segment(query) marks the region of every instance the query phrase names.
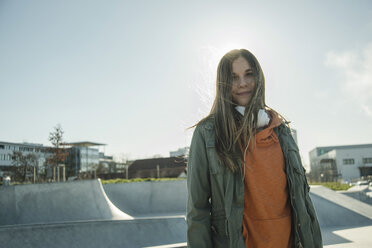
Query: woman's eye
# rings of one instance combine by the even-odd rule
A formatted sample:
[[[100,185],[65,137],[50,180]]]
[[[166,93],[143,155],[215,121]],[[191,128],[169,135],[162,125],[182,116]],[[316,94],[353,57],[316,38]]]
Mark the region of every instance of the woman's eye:
[[[238,80],[238,76],[233,76],[233,80],[235,81]]]

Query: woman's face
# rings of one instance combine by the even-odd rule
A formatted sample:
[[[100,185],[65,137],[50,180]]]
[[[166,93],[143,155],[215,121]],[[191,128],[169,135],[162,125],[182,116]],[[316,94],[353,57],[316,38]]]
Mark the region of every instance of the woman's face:
[[[238,57],[237,59],[233,61],[232,66],[233,76],[232,87],[232,91],[231,89],[233,101],[237,104],[241,106],[246,106],[250,100],[253,94],[255,87],[255,81],[254,72],[250,65],[246,59],[242,57]]]

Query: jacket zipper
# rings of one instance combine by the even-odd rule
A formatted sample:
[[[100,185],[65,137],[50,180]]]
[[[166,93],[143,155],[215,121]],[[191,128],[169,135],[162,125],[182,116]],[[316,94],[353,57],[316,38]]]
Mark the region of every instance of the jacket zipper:
[[[294,196],[294,192],[292,184],[290,177],[287,176],[288,180],[287,179],[289,191],[289,196],[292,209],[294,220],[295,238],[297,238],[299,240],[297,244],[297,247],[299,248],[303,248],[301,242],[299,238],[298,232],[298,228],[299,224],[298,222],[297,213],[294,207],[294,202],[293,204]],[[288,156],[286,156],[285,159],[286,163],[286,168],[288,168],[287,166],[289,166],[289,161]],[[287,155],[288,155],[288,149],[287,151]]]
[[[242,181],[246,180],[245,179],[245,175],[246,163],[246,153],[248,149],[249,145],[250,144],[247,144],[244,151],[243,158],[244,162],[243,167],[243,174]]]

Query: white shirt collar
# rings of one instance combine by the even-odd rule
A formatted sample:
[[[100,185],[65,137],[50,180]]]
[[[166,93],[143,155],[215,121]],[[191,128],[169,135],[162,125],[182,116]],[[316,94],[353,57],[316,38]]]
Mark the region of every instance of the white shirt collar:
[[[258,128],[263,127],[267,125],[270,121],[270,117],[269,116],[265,110],[266,109],[260,109],[258,113],[257,129]],[[236,106],[235,108],[243,117],[245,112],[245,107],[243,106]]]

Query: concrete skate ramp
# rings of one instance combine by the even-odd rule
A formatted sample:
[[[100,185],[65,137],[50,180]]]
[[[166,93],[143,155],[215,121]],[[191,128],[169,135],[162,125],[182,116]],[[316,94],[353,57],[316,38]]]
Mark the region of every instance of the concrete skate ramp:
[[[131,248],[160,246],[174,244],[166,247],[185,247],[185,245],[179,245],[186,242],[186,223],[184,218],[155,218],[153,219],[119,220],[109,221],[95,221],[79,222],[60,224],[48,224],[0,227],[0,235],[1,247],[14,248],[67,248],[101,248],[105,247],[114,248],[119,248],[126,247]]]
[[[338,191],[341,193],[345,195],[353,198],[368,204],[371,205],[372,205],[372,191],[368,185],[364,185],[360,186],[354,186],[344,191]]]
[[[360,248],[371,248],[372,240],[370,233],[372,233],[372,207],[369,205],[337,192],[321,186],[311,186],[311,195],[321,228],[324,247],[351,248],[357,247]]]
[[[311,186],[311,197],[314,204],[321,227],[348,227],[365,226],[372,225],[372,206],[324,187],[322,186]]]
[[[0,225],[10,225],[40,223],[53,223],[70,221],[91,220],[132,219],[132,217],[124,213],[114,206],[107,197],[99,180],[85,180],[72,182],[26,185],[19,185],[4,187],[0,187]]]
[[[117,207],[122,211],[134,217],[163,216],[182,215],[186,215],[187,187],[186,180],[171,180],[169,181],[140,182],[113,184],[104,184],[103,187],[108,197],[116,207]]]

